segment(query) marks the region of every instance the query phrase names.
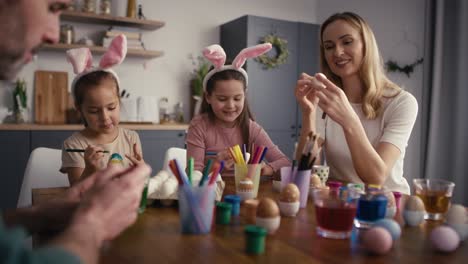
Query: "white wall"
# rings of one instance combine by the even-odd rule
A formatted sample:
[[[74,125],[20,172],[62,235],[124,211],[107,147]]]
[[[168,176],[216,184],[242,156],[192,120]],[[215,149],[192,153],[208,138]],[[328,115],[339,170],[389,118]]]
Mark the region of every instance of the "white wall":
[[[373,30],[377,40],[384,61],[391,59],[397,61],[399,65],[404,65],[413,63],[416,59],[424,56],[424,16],[426,0],[395,0],[391,1],[379,0],[320,0],[317,6],[317,13],[318,23],[322,23],[328,16],[336,12],[351,11],[360,15],[369,23]],[[405,75],[401,73],[392,73],[388,75],[392,80],[414,95],[419,103],[419,109],[418,118],[414,127],[407,150],[405,161],[404,175],[408,180],[415,178],[420,177],[421,127],[421,108],[423,85],[423,67],[419,64],[409,78]]]
[[[179,101],[183,101],[187,119],[189,111],[188,107],[189,97],[189,82],[192,65],[189,54],[199,55],[203,47],[219,42],[219,25],[247,14],[312,23],[316,22],[316,0],[292,0],[288,1],[278,0],[199,0],[195,1],[185,0],[159,1],[151,0],[141,0],[136,2],[143,4],[143,12],[148,19],[154,19],[164,21],[167,25],[155,31],[144,31],[144,42],[148,49],[163,51],[165,56],[150,60],[127,58],[123,65],[119,66],[116,70],[125,89],[129,90],[132,95],[153,95],[159,97],[168,97],[171,105]],[[70,83],[73,77],[71,66],[67,63],[63,55],[51,52],[41,52],[36,61],[26,67],[20,75],[27,80],[30,93],[30,104],[32,100],[32,88],[34,70],[49,70],[68,71]],[[74,24],[77,39],[97,31],[105,31],[106,26],[91,26],[84,24]],[[112,0],[112,6],[113,15],[125,16],[127,0]],[[0,106],[11,106],[10,97],[10,92],[3,89],[0,93]],[[144,69],[143,64],[147,64],[147,70]],[[99,54],[94,56],[99,58]]]

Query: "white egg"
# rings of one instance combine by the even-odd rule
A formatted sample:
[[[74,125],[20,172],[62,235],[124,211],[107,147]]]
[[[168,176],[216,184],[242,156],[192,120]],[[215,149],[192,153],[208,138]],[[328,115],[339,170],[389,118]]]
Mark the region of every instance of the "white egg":
[[[410,226],[417,226],[421,224],[424,220],[424,216],[425,212],[423,211],[418,211],[404,210],[403,215],[404,219],[406,224]]]
[[[449,224],[468,224],[468,220],[467,211],[463,205],[457,204],[453,204],[448,211],[446,217],[446,222]]]
[[[447,224],[456,231],[459,236],[461,241],[467,240],[465,239],[468,238],[468,224]]]
[[[172,173],[165,170],[162,170],[157,173],[159,174],[156,174],[153,178],[163,181],[167,180],[168,178],[172,176]]]

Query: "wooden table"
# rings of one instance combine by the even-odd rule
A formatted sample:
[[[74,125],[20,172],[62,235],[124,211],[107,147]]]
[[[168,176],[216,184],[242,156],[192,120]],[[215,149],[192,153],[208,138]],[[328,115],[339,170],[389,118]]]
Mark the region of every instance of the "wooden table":
[[[432,249],[428,237],[430,230],[441,223],[433,222],[424,222],[420,227],[403,227],[402,236],[393,246],[392,250],[384,256],[369,255],[362,247],[357,236],[351,239],[341,240],[328,239],[317,236],[315,230],[315,218],[313,205],[309,199],[307,209],[301,209],[296,218],[282,217],[280,227],[275,234],[267,237],[265,253],[258,256],[252,256],[244,253],[245,246],[243,210],[241,206],[241,216],[227,226],[215,225],[211,233],[206,235],[191,235],[181,234],[178,211],[177,207],[150,206],[139,217],[136,223],[129,228],[113,241],[109,242],[102,250],[100,263],[127,263],[131,264],[148,263],[258,263],[293,263],[297,262],[318,263],[434,263],[468,263],[468,249],[467,242],[461,244],[455,252],[448,254],[439,253]],[[64,192],[64,188],[33,189],[33,203],[41,203]],[[260,186],[259,196],[276,198],[279,194],[272,192],[271,183],[265,183]],[[232,181],[227,183],[225,194],[233,193],[234,189]]]

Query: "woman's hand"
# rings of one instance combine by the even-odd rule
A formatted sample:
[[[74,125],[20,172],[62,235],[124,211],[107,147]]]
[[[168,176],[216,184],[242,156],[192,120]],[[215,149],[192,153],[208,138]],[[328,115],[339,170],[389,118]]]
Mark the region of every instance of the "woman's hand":
[[[322,84],[318,82],[315,77],[305,74],[307,73],[302,73],[299,80],[297,82],[295,90],[295,95],[303,113],[308,113],[310,114],[315,113],[318,101],[318,97],[316,96],[314,91],[317,89],[322,88]]]
[[[86,149],[84,155],[85,165],[85,169],[87,169],[90,173],[95,172],[104,168],[103,163],[104,165],[104,152],[103,154],[104,149],[102,147],[93,145],[89,145]]]
[[[347,97],[343,90],[327,79],[325,75],[321,73],[317,73],[314,77],[325,86],[320,88],[315,88],[313,93],[319,98],[318,105],[329,117],[344,128],[348,127],[348,123],[358,118]]]
[[[131,166],[136,166],[136,165],[145,163],[143,159],[142,152],[138,144],[134,143],[133,148],[133,156],[126,154],[125,156],[130,160],[131,164]]]

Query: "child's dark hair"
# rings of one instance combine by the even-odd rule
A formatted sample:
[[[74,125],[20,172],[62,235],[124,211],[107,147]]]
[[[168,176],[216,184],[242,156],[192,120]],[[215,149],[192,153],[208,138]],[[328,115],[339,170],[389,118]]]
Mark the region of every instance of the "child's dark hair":
[[[216,81],[222,81],[235,80],[243,82],[244,92],[245,92],[247,87],[245,78],[241,72],[234,70],[225,70],[220,72],[215,73],[207,82],[206,89],[205,93],[209,96],[211,96],[215,87]],[[250,144],[249,139],[249,120],[255,120],[250,110],[247,98],[247,94],[245,94],[244,99],[244,106],[241,113],[236,121],[236,125],[241,127],[242,138],[245,144]],[[210,120],[213,122],[215,121],[216,117],[210,105],[206,100],[204,95],[201,108],[201,113],[207,113]]]
[[[108,80],[115,82],[116,89],[116,93],[120,100],[119,94],[120,94],[118,82],[112,73],[105,71],[94,71],[83,76],[76,82],[73,91],[73,95],[75,106],[80,113],[81,111],[81,106],[83,103],[86,91],[91,87],[95,87],[101,84],[103,81]],[[86,120],[82,117],[85,126],[87,126]]]

